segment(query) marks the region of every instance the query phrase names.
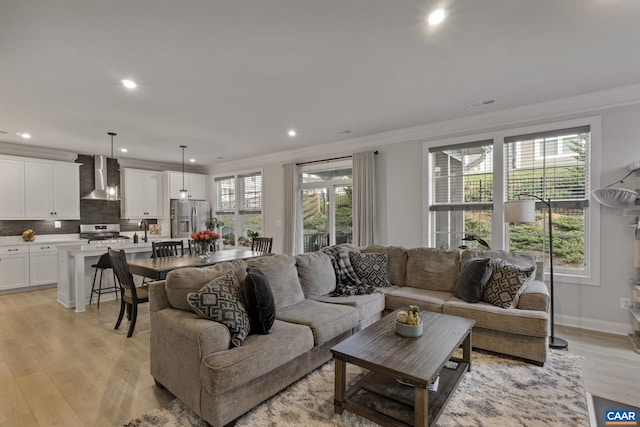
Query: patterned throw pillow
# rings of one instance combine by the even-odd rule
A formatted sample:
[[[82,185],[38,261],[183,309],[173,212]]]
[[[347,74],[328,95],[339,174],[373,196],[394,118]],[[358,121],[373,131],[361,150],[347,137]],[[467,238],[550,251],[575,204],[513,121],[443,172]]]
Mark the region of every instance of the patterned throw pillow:
[[[387,278],[387,273],[388,257],[387,253],[365,253],[351,252],[350,257],[351,263],[355,272],[360,279],[369,285],[377,287],[384,287],[391,286]]]
[[[204,318],[224,324],[229,329],[232,345],[237,347],[242,345],[250,330],[250,323],[248,314],[240,297],[239,286],[237,282],[233,271],[229,271],[226,275],[218,277],[202,287],[197,293],[188,293],[187,298],[189,304],[198,315]]]
[[[531,277],[535,270],[535,266],[528,267],[511,264],[499,259],[490,261],[492,273],[482,296],[482,301],[487,302],[502,308],[510,308],[517,303],[517,298],[521,289],[523,284]]]

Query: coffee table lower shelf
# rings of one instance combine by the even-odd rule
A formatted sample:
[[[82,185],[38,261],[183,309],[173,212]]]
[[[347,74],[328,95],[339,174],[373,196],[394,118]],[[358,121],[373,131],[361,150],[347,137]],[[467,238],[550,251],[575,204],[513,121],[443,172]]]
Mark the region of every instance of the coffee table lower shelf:
[[[346,391],[346,398],[343,402],[335,401],[334,405],[338,413],[343,409],[364,417],[384,426],[413,426],[415,418],[415,391],[414,386],[401,383],[396,379],[373,372],[369,372]],[[433,425],[440,415],[445,405],[461,380],[464,373],[468,370],[469,364],[460,359],[450,359],[458,364],[454,370],[446,367],[440,371],[438,390],[434,392],[428,391],[428,413],[426,425]]]

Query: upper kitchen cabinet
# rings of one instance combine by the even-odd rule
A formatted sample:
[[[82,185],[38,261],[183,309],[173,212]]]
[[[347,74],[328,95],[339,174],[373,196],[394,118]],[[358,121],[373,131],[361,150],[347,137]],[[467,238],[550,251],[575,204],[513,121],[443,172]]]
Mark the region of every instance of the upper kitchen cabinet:
[[[207,175],[188,173],[184,173],[184,186],[188,192],[188,198],[191,200],[207,200]],[[181,172],[169,172],[169,199],[180,199],[180,190],[183,189],[183,176]]]
[[[25,208],[25,218],[34,219],[80,219],[79,163],[64,163],[40,161],[24,161],[24,186]]]
[[[123,198],[124,199],[121,203],[123,217],[128,219],[145,218],[158,218],[163,216],[163,206],[162,202],[163,186],[163,177],[161,172],[132,169],[123,169],[122,174]]]
[[[0,218],[5,219],[17,219],[24,218],[25,214],[24,191],[24,161],[5,158],[0,158],[0,199],[3,203],[0,203]]]

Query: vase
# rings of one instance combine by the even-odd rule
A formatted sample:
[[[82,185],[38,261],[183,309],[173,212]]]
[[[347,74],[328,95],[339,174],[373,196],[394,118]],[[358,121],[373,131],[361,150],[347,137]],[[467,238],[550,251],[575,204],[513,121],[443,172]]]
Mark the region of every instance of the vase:
[[[200,242],[199,243],[199,255],[198,253],[199,258],[204,259],[209,258],[210,256],[209,249],[210,243],[207,241],[202,241]]]

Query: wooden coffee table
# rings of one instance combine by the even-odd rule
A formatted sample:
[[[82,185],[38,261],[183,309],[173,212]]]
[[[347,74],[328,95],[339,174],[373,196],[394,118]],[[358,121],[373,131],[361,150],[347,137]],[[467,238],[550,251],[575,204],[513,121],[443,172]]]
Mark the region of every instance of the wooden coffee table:
[[[393,404],[407,407],[408,411],[413,410],[413,426],[427,426],[434,423],[466,370],[471,368],[472,329],[476,321],[469,319],[427,311],[420,313],[425,327],[422,336],[415,338],[405,338],[395,333],[395,311],[331,348],[335,363],[335,389],[334,412],[339,414],[345,409],[385,426],[412,425],[367,404],[371,399],[358,399],[358,395],[363,392],[373,394],[377,399],[391,399]],[[363,367],[370,372],[346,390],[346,363]],[[452,358],[453,352],[462,345],[463,349],[463,359]],[[427,387],[439,377],[437,392],[430,392]]]

